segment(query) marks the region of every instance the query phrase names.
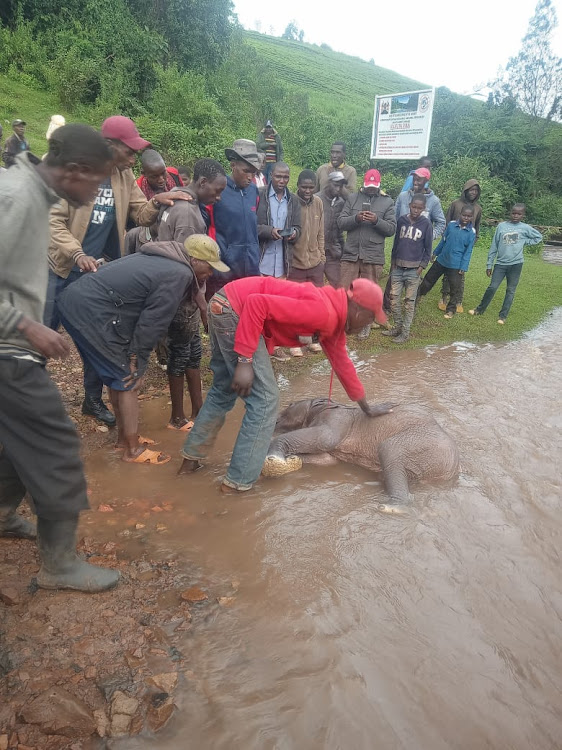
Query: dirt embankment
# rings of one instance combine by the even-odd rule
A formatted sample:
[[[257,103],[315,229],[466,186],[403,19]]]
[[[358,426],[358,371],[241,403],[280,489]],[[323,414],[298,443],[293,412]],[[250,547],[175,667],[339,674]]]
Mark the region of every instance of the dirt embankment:
[[[203,620],[216,615],[236,591],[229,581],[221,591],[203,590],[194,564],[137,558],[126,549],[129,538],[173,511],[170,507],[145,507],[141,499],[130,511],[136,525],[117,533],[114,541],[103,543],[91,538],[80,539],[79,550],[90,562],[121,569],[123,580],[114,591],[95,595],[37,590],[32,581],[39,567],[35,542],[0,539],[0,750],[90,750],[105,748],[109,737],[159,730],[174,712],[174,698],[178,685],[190,680],[189,663],[177,643]],[[68,410],[81,435],[84,454],[115,440],[113,431],[80,414],[83,395],[80,359],[74,350],[69,360],[50,364],[51,375],[59,387]],[[166,375],[151,362],[142,399],[167,393]]]
[[[114,591],[96,595],[37,590],[32,581],[40,565],[34,541],[0,540],[0,750],[102,750],[111,737],[159,730],[172,716],[177,685],[190,680],[189,661],[177,646],[188,630],[204,626],[202,621],[219,614],[236,593],[236,581],[226,581],[219,591],[202,590],[195,560],[162,561],[139,558],[128,550],[128,541],[140,534],[158,532],[158,521],[173,513],[172,508],[146,506],[147,501],[137,500],[131,508],[131,522],[116,534],[115,540],[105,544],[93,538],[80,539],[80,552],[94,564],[119,568],[124,579]],[[83,397],[81,360],[72,345],[72,354],[64,361],[49,363],[49,370],[82,439],[83,455],[115,441],[115,432],[80,413]],[[167,395],[167,378],[152,356],[140,400]],[[288,378],[322,357],[309,355],[274,367]],[[207,344],[204,339],[203,380],[206,387],[210,384]]]

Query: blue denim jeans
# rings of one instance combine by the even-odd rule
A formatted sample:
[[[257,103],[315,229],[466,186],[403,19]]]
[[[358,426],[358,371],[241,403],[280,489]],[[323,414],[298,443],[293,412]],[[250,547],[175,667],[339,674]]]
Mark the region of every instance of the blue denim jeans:
[[[49,270],[47,293],[44,311],[44,325],[56,331],[58,330],[61,324],[61,319],[57,304],[57,298],[68,285],[83,277],[77,266],[74,266],[68,277],[64,278],[60,277],[50,269]],[[86,395],[95,400],[102,399],[103,383],[93,368],[87,361],[83,360],[84,382],[84,388]]]
[[[506,292],[502,306],[499,315],[499,319],[505,320],[510,310],[514,297],[516,289],[520,279],[523,263],[508,265],[501,265],[496,263],[493,270],[490,284],[476,310],[478,314],[483,313],[486,309],[491,301],[504,278],[506,278]]]
[[[391,303],[391,308],[395,327],[402,328],[405,333],[409,333],[415,310],[415,304],[420,278],[416,268],[397,267],[392,270],[390,278],[391,287],[390,291]],[[402,317],[401,297],[403,289],[405,291],[404,308],[404,317]]]
[[[246,410],[236,441],[224,483],[239,490],[249,490],[260,475],[274,431],[278,410],[279,394],[275,377],[264,341],[260,338],[260,344],[253,357],[254,380],[250,395],[243,398]],[[239,357],[233,348],[238,316],[230,307],[225,307],[221,313],[216,314],[209,311],[209,333],[212,352],[210,366],[213,373],[213,383],[184,445],[182,452],[186,459],[204,460],[225,420],[226,415],[234,406],[237,396],[230,388]]]

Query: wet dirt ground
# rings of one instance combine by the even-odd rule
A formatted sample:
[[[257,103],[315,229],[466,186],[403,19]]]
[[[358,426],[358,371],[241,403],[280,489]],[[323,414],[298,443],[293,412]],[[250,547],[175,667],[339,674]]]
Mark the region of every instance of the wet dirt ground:
[[[356,363],[370,400],[426,403],[459,444],[463,473],[454,489],[414,486],[415,510],[409,518],[380,515],[373,506],[385,498],[380,478],[354,466],[305,466],[300,472],[274,480],[262,480],[253,492],[236,499],[222,497],[217,491],[242,414],[239,407],[230,416],[206,468],[190,477],[176,478],[182,437],[166,429],[167,398],[148,400],[142,406],[142,433],[156,439],[175,459],[162,468],[125,465],[105,446],[90,454],[86,464],[93,510],[82,518],[87,550],[124,571],[126,584],[93,605],[91,623],[77,604],[68,607],[65,625],[49,602],[54,597],[83,598],[83,594],[20,593],[26,611],[35,605],[39,621],[65,643],[59,658],[76,660],[76,644],[99,637],[103,610],[131,619],[101,630],[117,672],[125,676],[116,688],[106,667],[92,677],[100,641],[86,643],[79,663],[70,662],[62,687],[80,693],[89,708],[101,709],[111,723],[115,691],[139,700],[128,727],[141,735],[104,740],[93,746],[120,750],[239,749],[266,750],[406,748],[413,750],[561,748],[562,729],[562,594],[560,585],[562,412],[562,310],[558,309],[540,327],[517,342],[501,347],[466,345],[385,354]],[[290,384],[280,376],[283,405],[305,395],[328,395],[329,369],[322,361]],[[30,653],[14,677],[13,699],[34,678]],[[172,706],[169,719],[155,737],[149,720],[160,702]],[[177,674],[173,687],[151,684],[161,674]],[[333,398],[346,402],[339,384]],[[98,683],[109,684],[106,701]],[[190,588],[192,600],[181,599]]]

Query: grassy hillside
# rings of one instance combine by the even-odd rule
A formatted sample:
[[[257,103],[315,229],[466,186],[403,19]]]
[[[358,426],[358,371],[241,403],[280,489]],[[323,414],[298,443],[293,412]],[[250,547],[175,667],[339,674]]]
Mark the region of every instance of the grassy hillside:
[[[27,122],[26,136],[34,153],[40,156],[46,152],[46,142],[45,135],[52,114],[61,114],[69,119],[70,115],[62,110],[55,95],[45,91],[39,91],[8,76],[0,75],[0,120],[4,131],[3,140],[12,133],[11,123],[14,119],[19,118]]]
[[[393,71],[372,64],[355,57],[332,51],[328,48],[299,42],[294,42],[249,31],[244,33],[244,42],[256,51],[259,57],[275,69],[276,75],[297,89],[301,89],[313,98],[319,94],[334,97],[334,104],[341,108],[350,105],[354,107],[363,106],[373,109],[375,95],[414,90],[424,86],[420,82],[404,77]],[[322,103],[326,99],[322,95]]]

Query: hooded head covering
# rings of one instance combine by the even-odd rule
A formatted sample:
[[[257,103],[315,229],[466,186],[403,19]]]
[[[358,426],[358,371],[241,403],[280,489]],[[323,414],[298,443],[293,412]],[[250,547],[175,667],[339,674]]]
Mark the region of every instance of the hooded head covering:
[[[473,204],[477,202],[480,198],[481,190],[479,183],[476,179],[469,179],[465,184],[461,195],[461,199],[467,203]],[[470,200],[467,195],[467,191],[475,185],[478,189],[478,194],[474,200]]]

